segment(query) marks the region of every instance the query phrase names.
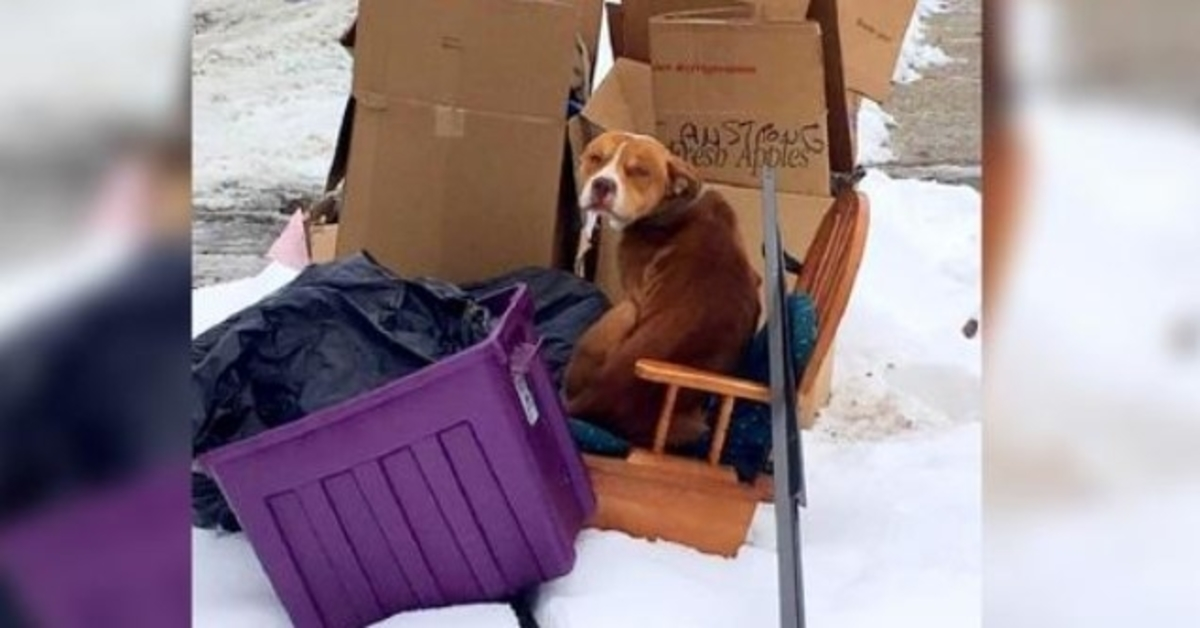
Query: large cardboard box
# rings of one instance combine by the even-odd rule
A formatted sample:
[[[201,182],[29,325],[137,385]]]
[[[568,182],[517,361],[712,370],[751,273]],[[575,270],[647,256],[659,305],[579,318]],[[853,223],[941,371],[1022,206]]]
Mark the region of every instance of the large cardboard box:
[[[529,2],[517,0],[361,0],[355,45],[354,92],[357,104],[346,186],[346,202],[337,234],[339,255],[365,249],[390,268],[406,276],[433,276],[455,282],[478,280],[526,265],[550,265],[553,256],[557,204],[564,146],[565,99],[570,85],[579,12],[575,1]]]
[[[746,187],[758,186],[762,166],[775,166],[781,191],[821,196],[828,195],[830,175],[821,29],[815,22],[762,20],[749,10],[727,9],[701,13],[662,15],[651,20],[653,99],[656,115],[656,136],[678,154],[697,167],[706,180]]]
[[[885,101],[891,94],[893,77],[906,32],[916,7],[918,0],[837,0],[846,88],[880,102]]]

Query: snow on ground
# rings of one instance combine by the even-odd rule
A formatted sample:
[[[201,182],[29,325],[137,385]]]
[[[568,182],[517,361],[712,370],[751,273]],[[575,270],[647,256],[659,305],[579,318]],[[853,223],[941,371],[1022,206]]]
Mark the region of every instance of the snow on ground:
[[[322,186],[332,153],[350,83],[351,58],[335,41],[351,22],[357,3],[353,0],[290,2],[282,0],[195,0],[192,7],[195,18],[193,46],[193,87],[194,203],[202,207],[225,208],[250,205],[269,191],[313,193]]]
[[[949,186],[927,181],[894,180],[880,171],[872,171],[860,186],[871,202],[871,223],[865,255],[852,299],[840,329],[835,357],[832,405],[824,411],[817,432],[834,437],[875,438],[909,430],[940,427],[980,420],[981,336],[968,340],[961,332],[963,326],[978,310],[980,302],[981,195],[967,186]]]
[[[810,506],[803,514],[804,558],[808,617],[812,625],[849,628],[891,626],[914,626],[958,628],[979,624],[980,606],[979,424],[975,424],[931,438],[842,446],[819,441],[807,447]],[[776,559],[771,508],[762,508],[747,544],[734,559],[714,558],[676,545],[635,540],[619,533],[588,531],[580,538],[578,563],[571,575],[543,587],[536,617],[543,628],[604,628],[614,626],[777,627]]]
[[[832,404],[806,442],[811,507],[803,513],[805,578],[812,624],[842,628],[915,625],[956,628],[980,623],[980,346],[959,331],[979,307],[980,197],[973,189],[894,179],[873,171],[861,185],[872,201],[872,225],[867,253],[837,347]],[[281,3],[268,1],[197,0],[195,12],[218,18],[196,40],[196,186],[198,204],[233,205],[265,190],[318,187],[322,180],[349,78],[349,60],[331,41],[349,20],[354,1]],[[742,552],[734,559],[713,558],[673,544],[644,542],[618,533],[587,531],[578,540],[579,561],[573,573],[541,588],[535,614],[543,628],[579,628],[639,625],[768,627],[777,624],[773,517],[770,507],[761,508]],[[194,625],[225,628],[285,626],[289,624],[243,536],[194,531]],[[194,291],[194,334],[291,280],[295,272],[274,264],[257,277]],[[453,609],[397,618],[395,626],[501,627],[513,624],[505,608],[483,607],[471,610]],[[867,162],[886,162],[890,119],[882,108],[868,102],[860,116],[860,145]],[[898,79],[915,81],[921,68],[946,61],[938,49],[925,43],[919,21],[909,29]],[[919,17],[945,8],[940,0],[920,0]]]

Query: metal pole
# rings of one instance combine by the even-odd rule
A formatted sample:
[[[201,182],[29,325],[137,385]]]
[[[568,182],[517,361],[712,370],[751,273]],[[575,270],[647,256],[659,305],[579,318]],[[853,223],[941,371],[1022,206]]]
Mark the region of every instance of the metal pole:
[[[792,336],[788,311],[786,277],[780,233],[776,193],[776,176],[773,168],[763,168],[764,237],[767,251],[766,272],[771,405],[774,467],[774,482],[781,628],[803,628],[806,624],[803,585],[799,507],[806,504],[801,439],[798,423],[795,356],[792,351]]]

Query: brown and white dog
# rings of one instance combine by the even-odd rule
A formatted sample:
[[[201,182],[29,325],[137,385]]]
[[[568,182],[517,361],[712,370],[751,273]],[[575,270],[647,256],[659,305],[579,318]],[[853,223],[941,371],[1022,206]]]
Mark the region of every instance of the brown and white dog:
[[[618,261],[625,296],[580,338],[567,369],[565,387],[569,413],[604,427],[640,446],[650,446],[665,393],[662,386],[637,379],[634,370],[637,359],[652,358],[725,374],[735,369],[757,324],[760,312],[758,289],[760,283],[743,250],[733,210],[718,192],[705,188],[693,168],[651,137],[610,131],[591,142],[582,156],[581,177],[585,182],[580,200],[582,210],[600,214],[613,230],[621,232]],[[701,394],[680,393],[668,443],[685,444],[705,431]]]

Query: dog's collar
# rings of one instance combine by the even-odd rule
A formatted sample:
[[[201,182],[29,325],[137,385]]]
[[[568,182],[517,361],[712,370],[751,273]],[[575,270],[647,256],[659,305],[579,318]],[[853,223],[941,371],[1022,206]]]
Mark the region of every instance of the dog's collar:
[[[655,212],[630,224],[627,228],[639,228],[664,229],[672,227],[710,191],[707,187],[702,187],[694,196],[683,198],[672,199]]]

